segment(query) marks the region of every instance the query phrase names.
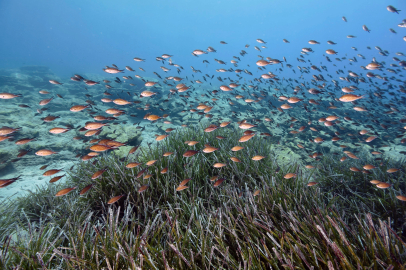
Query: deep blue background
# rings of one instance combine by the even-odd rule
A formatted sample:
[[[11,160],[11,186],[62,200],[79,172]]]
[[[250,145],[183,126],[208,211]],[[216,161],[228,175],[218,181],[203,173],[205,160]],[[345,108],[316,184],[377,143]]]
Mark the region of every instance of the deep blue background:
[[[253,72],[256,68],[255,63],[258,59],[257,55],[279,59],[285,56],[295,69],[297,65],[304,65],[295,60],[303,47],[311,47],[316,51],[310,58],[314,64],[325,63],[324,50],[331,48],[339,52],[338,57],[351,57],[361,52],[368,59],[361,63],[366,65],[374,55],[381,61],[392,63],[391,59],[396,51],[405,51],[406,43],[402,38],[406,35],[406,29],[397,26],[406,16],[406,1],[358,0],[321,1],[283,0],[188,1],[184,0],[165,1],[161,0],[135,1],[31,0],[0,1],[0,68],[15,68],[25,65],[44,65],[50,67],[55,74],[62,77],[70,76],[75,73],[103,73],[102,68],[106,65],[116,64],[123,69],[126,64],[136,69],[136,74],[152,76],[153,71],[163,74],[159,67],[163,63],[155,61],[155,57],[165,53],[174,55],[172,61],[186,68],[183,76],[191,74],[191,65],[205,73],[215,74],[215,69],[223,67],[211,59],[216,58],[227,62],[227,68],[232,67],[229,61],[243,49],[248,53],[241,68],[246,68],[249,63]],[[196,58],[190,54],[195,49],[206,50],[209,45],[218,50],[217,54],[211,54]],[[391,52],[391,58],[379,56],[374,46],[378,46]],[[267,48],[260,53],[252,47],[263,45],[256,42],[257,38],[265,39]],[[388,4],[402,10],[401,14],[390,13],[385,9]],[[134,56],[147,59],[146,63],[138,63],[133,61]],[[311,39],[319,41],[322,45],[310,45],[306,43]],[[371,28],[371,34],[361,30],[364,24]],[[362,64],[350,68],[355,72],[364,72],[358,68]],[[202,59],[208,59],[211,64],[207,69]],[[327,45],[326,40],[337,42],[335,46]],[[356,39],[347,39],[346,35],[356,35]],[[137,69],[141,66],[148,72],[143,73]],[[399,34],[390,33],[389,28],[395,29]],[[282,42],[285,37],[292,43],[288,44]],[[220,45],[221,40],[227,41],[229,45]],[[346,16],[348,23],[342,21],[342,16]],[[358,48],[358,53],[351,49],[353,46]],[[371,46],[373,50],[366,50],[366,46]],[[245,44],[251,45],[248,49],[244,48]],[[284,75],[289,76],[291,72],[286,71]],[[340,65],[349,64],[348,60]],[[170,76],[178,74],[169,72]]]

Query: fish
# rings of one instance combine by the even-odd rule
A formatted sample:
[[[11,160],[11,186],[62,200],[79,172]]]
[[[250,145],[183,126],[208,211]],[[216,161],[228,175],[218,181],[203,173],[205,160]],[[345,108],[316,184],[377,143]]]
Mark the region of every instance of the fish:
[[[55,194],[55,197],[58,197],[66,195],[76,189],[78,187],[74,186],[76,187],[66,188],[59,191]]]
[[[134,146],[134,147],[130,149],[129,154],[128,152],[129,155],[135,153],[136,151],[139,147],[140,146]]]
[[[152,183],[139,179],[137,186],[139,192],[155,192],[148,188],[160,174],[170,174],[171,164],[181,153],[190,163],[179,164],[187,173],[197,157],[216,158],[209,164],[220,171],[214,179],[209,172],[207,177],[215,184],[221,179],[223,170],[250,163],[264,163],[269,157],[263,152],[252,151],[251,142],[244,147],[237,145],[248,141],[259,134],[253,141],[258,142],[267,140],[290,148],[303,159],[307,170],[320,169],[319,165],[310,162],[317,162],[322,158],[321,150],[329,152],[343,165],[358,160],[366,160],[359,153],[367,148],[367,153],[377,161],[387,157],[383,147],[390,147],[391,153],[406,154],[400,147],[406,143],[404,132],[406,128],[403,106],[405,102],[404,70],[406,63],[402,52],[394,52],[392,48],[364,47],[365,34],[359,34],[360,45],[354,46],[340,34],[330,37],[338,42],[315,40],[306,34],[303,39],[282,40],[285,44],[272,44],[285,47],[283,51],[277,47],[269,54],[264,52],[266,41],[256,38],[257,46],[248,44],[238,49],[230,39],[230,45],[216,50],[209,45],[206,50],[187,50],[202,60],[191,57],[189,70],[175,63],[176,60],[189,61],[181,55],[161,54],[155,58],[159,65],[142,66],[146,60],[138,57],[133,58],[137,66],[135,70],[128,65],[121,69],[115,64],[99,68],[102,77],[94,81],[76,74],[60,88],[48,84],[27,94],[24,87],[12,89],[2,90],[11,93],[0,93],[1,104],[6,112],[3,123],[12,126],[0,128],[0,140],[3,147],[27,144],[33,148],[23,147],[13,150],[19,159],[10,159],[21,164],[30,157],[29,152],[33,151],[38,156],[53,155],[52,147],[59,151],[76,151],[76,159],[93,162],[98,171],[90,177],[94,180],[102,176],[106,168],[100,169],[98,157],[108,150],[114,151],[123,146],[131,148],[123,161],[127,173],[145,179],[151,179]],[[188,138],[183,149],[169,149],[167,142],[177,136],[172,131],[195,126],[203,120],[208,121],[199,132],[210,133],[210,141],[197,136]],[[138,157],[137,146],[128,145],[135,141],[134,137],[146,139],[144,153],[154,142],[164,149],[156,158],[145,163],[136,162]],[[374,172],[379,166],[371,161],[352,166],[350,170],[356,173]],[[236,132],[238,140],[225,149],[226,132]],[[19,128],[17,117],[33,118],[32,123]],[[243,194],[260,195],[259,189],[247,189]],[[50,144],[49,136],[58,136],[58,146]],[[227,156],[218,156],[219,151],[230,151],[235,153]],[[128,138],[128,144],[119,142],[124,132]],[[293,47],[295,57],[283,56]],[[388,12],[397,13],[401,11],[389,5]],[[366,25],[360,24],[358,30],[371,31]],[[398,27],[406,27],[406,21],[397,21]],[[63,85],[59,81],[49,80],[52,85]],[[48,111],[53,114],[43,117],[38,115]],[[58,170],[48,170],[45,174],[53,175]],[[301,175],[298,170],[287,180]],[[35,125],[40,118],[43,122],[36,130]],[[48,131],[53,135],[40,133],[40,128]],[[307,182],[303,185],[312,186],[318,182]],[[134,73],[146,70],[143,76]],[[14,118],[7,121],[6,117],[13,114]],[[330,33],[340,33],[338,28]],[[180,190],[189,188],[184,184]],[[348,39],[357,37],[349,34]],[[136,111],[146,111],[142,115]],[[71,114],[81,111],[77,116]],[[163,76],[160,69],[167,73]],[[40,168],[45,171],[46,165]],[[298,66],[293,68],[297,60]]]
[[[59,169],[51,169],[53,170],[49,170],[43,173],[43,176],[50,176],[55,174],[63,170]]]
[[[138,190],[138,193],[141,193],[147,190],[149,186],[150,185],[145,185],[141,186]]]
[[[90,103],[89,105],[76,105],[71,107],[70,110],[70,111],[75,112],[77,112],[82,111],[87,108],[90,107]]]
[[[70,130],[69,128],[68,128],[55,127],[51,129],[50,128],[49,133],[55,134],[59,134],[64,133]]]
[[[197,154],[198,153],[200,152],[196,150],[190,150],[186,151],[183,155],[183,157],[191,157]]]
[[[121,199],[121,198],[125,196],[124,193],[123,195],[119,195],[111,198],[107,203],[108,204],[112,204],[116,202]]]
[[[4,93],[0,93],[0,99],[13,99],[18,97],[22,97],[22,94],[18,94],[6,93],[2,92]]]
[[[298,175],[294,173],[286,173],[288,174],[284,175],[285,180],[286,179],[294,178]]]
[[[156,163],[157,160],[151,160],[146,163],[147,166],[151,166]]]
[[[163,135],[156,135],[158,136],[154,139],[157,141],[160,141],[165,139],[165,138],[169,136],[165,134]]]
[[[366,25],[363,25],[362,27],[365,32],[366,30],[369,34],[370,31]]]
[[[90,184],[88,185],[82,189],[79,193],[80,196],[82,196],[86,194],[94,185],[95,184]]]
[[[327,52],[326,53],[331,55],[336,54],[338,53],[334,50],[330,49],[329,49],[325,51]]]
[[[63,84],[55,80],[49,80],[50,83],[56,85],[61,85]]]
[[[239,142],[245,142],[249,140],[254,136],[255,136],[255,133],[247,135],[243,135],[239,140]]]
[[[184,190],[188,188],[188,186],[181,185],[183,186],[178,186],[176,189],[176,191],[180,191]]]
[[[47,149],[40,149],[42,150],[38,150],[38,151],[34,153],[38,156],[47,156],[59,153],[57,152],[55,152],[51,150]]]
[[[0,187],[4,187],[9,185],[13,183],[21,178],[21,174],[20,176],[12,178],[6,179],[0,179]]]
[[[402,11],[397,9],[391,5],[388,5],[387,8],[388,11],[390,12],[399,14],[399,11]]]
[[[214,166],[212,167],[217,168],[221,168],[227,165],[226,163],[216,163],[212,165]]]
[[[116,99],[112,101],[114,103],[118,105],[127,105],[132,103],[132,102],[119,98],[120,99]]]
[[[100,178],[104,172],[106,172],[108,168],[103,168],[105,169],[102,169],[94,173],[91,177],[92,181],[93,180]]]
[[[22,128],[18,128],[14,129],[6,126],[4,126],[0,128],[0,135],[3,136],[7,135],[12,134],[20,130]]]
[[[91,150],[95,152],[103,152],[111,149],[113,148],[108,146],[102,145],[96,144],[98,145],[94,145],[89,148]]]
[[[124,70],[119,70],[118,68],[110,67],[106,67],[108,68],[104,68],[103,71],[105,71],[107,73],[111,74],[115,74],[124,72]]]
[[[66,175],[60,175],[62,176],[57,176],[52,178],[49,182],[49,183],[53,183],[56,182],[65,176]]]
[[[220,186],[225,179],[223,178],[221,178],[217,180],[213,185],[213,187],[217,187]]]
[[[342,96],[338,99],[342,102],[352,102],[362,98],[364,98],[364,96],[362,96],[351,94],[347,94]]]

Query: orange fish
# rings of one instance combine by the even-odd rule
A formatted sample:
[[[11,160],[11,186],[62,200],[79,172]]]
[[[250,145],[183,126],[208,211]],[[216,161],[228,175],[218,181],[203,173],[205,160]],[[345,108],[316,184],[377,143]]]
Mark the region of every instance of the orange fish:
[[[360,99],[364,98],[364,96],[360,96],[352,94],[347,94],[342,96],[338,99],[342,102],[350,102]]]
[[[98,145],[94,145],[90,147],[90,150],[97,152],[101,152],[112,149],[112,148],[107,146],[96,144]]]
[[[221,168],[227,165],[228,164],[222,163],[216,163],[212,166],[216,168]]]
[[[232,122],[222,122],[220,125],[220,127],[225,127],[231,123]]]
[[[77,188],[78,187],[70,187],[72,188],[67,188],[63,189],[56,193],[55,197],[56,195],[56,197],[63,196],[69,193]]]
[[[51,100],[52,102],[53,96],[52,98],[46,99],[41,100],[39,103],[39,105],[43,106],[47,105]]]
[[[386,171],[389,173],[394,173],[400,170],[396,168],[391,168]]]
[[[25,139],[21,139],[15,142],[15,144],[19,145],[23,145],[32,141],[36,139],[37,138],[23,138]]]
[[[378,137],[374,136],[371,136],[369,137],[364,141],[369,142],[370,142],[376,139]]]
[[[57,176],[52,178],[49,182],[49,183],[53,183],[59,180],[66,175],[61,175],[63,176]]]
[[[131,102],[120,98],[118,99],[113,100],[113,104],[114,103],[118,105],[127,105],[133,103]]]
[[[205,153],[211,153],[219,149],[220,148],[211,147],[213,146],[209,146],[205,147],[202,151]]]
[[[4,136],[7,135],[11,134],[21,129],[22,128],[17,128],[15,129],[3,126],[3,127],[0,128],[0,135]]]
[[[86,123],[84,128],[88,130],[96,130],[104,126],[109,125],[107,124],[95,122],[88,122]]]
[[[94,184],[91,184],[87,186],[80,191],[79,195],[81,196],[85,194],[92,188]]]
[[[161,118],[160,116],[156,115],[148,115],[146,119],[150,121],[155,121]]]
[[[155,140],[158,141],[160,141],[166,138],[167,137],[169,136],[167,135],[158,135]]]
[[[145,172],[146,172],[147,168],[145,168],[139,172],[136,177],[137,178],[141,177]]]
[[[261,67],[264,66],[268,65],[271,63],[265,60],[258,60],[256,63],[257,65]]]
[[[142,164],[141,163],[133,162],[132,163],[128,163],[126,166],[126,168],[133,168],[138,166]]]
[[[406,196],[401,195],[397,195],[399,196],[396,196],[396,198],[402,201],[406,201]]]
[[[193,150],[190,150],[186,151],[183,155],[183,157],[190,157],[195,155],[200,151]]]
[[[210,181],[214,181],[218,179],[219,176],[214,176],[210,178]]]
[[[91,106],[90,105],[90,104],[86,105],[76,105],[71,107],[70,110],[70,111],[74,112],[78,112],[83,110]]]
[[[91,178],[92,180],[100,178],[102,175],[107,169],[108,168],[103,168],[105,169],[102,169],[94,173]]]
[[[144,91],[140,93],[141,97],[149,97],[154,95],[157,94],[157,93],[149,91]]]
[[[6,136],[8,135],[4,136],[0,135],[0,142],[4,141],[8,139],[12,140],[13,136],[14,135]]]
[[[388,188],[392,185],[390,183],[386,183],[382,182],[380,183],[379,183],[375,186],[382,189],[384,189]]]
[[[120,199],[124,196],[125,196],[124,193],[123,195],[119,195],[112,198],[106,203],[108,204],[112,204],[119,200]]]
[[[368,165],[364,165],[363,168],[366,170],[371,170],[376,168],[376,167],[370,164],[366,164]]]
[[[148,161],[146,164],[147,166],[151,166],[156,163],[157,160],[150,160],[152,161]]]
[[[183,186],[178,186],[176,189],[176,191],[181,191],[188,188],[188,186],[187,186],[181,185]]]
[[[298,175],[294,173],[289,173],[285,175],[284,178],[287,179],[294,178]]]
[[[203,130],[206,132],[211,132],[219,128],[217,127],[219,126],[214,125],[210,125],[210,126]]]
[[[184,180],[178,185],[180,186],[184,186],[192,179],[190,178]]]
[[[58,153],[59,152],[55,152],[51,150],[44,149],[37,151],[35,154],[39,156],[47,156]]]
[[[220,179],[219,179],[212,185],[215,187],[219,187],[217,186],[221,185],[221,183],[226,179],[222,178]]]
[[[0,99],[10,99],[18,97],[20,97],[23,95],[19,94],[4,93],[0,93]]]
[[[134,153],[138,148],[140,146],[136,146],[131,149],[130,150],[128,154],[129,154],[129,155]]]
[[[99,135],[101,132],[101,130],[89,130],[83,135],[87,137],[88,137],[96,135]]]
[[[244,129],[249,129],[253,127],[255,127],[258,125],[255,125],[244,122],[245,123],[241,123],[239,126],[239,128]]]
[[[138,190],[139,193],[141,193],[145,191],[149,186],[150,185],[145,185],[141,186]]]
[[[246,135],[242,136],[239,140],[239,142],[245,142],[249,140],[254,136],[255,136],[255,133],[248,135]]]
[[[0,180],[0,188],[3,188],[9,185],[10,185],[16,181],[14,180]]]
[[[56,127],[49,130],[49,132],[53,134],[59,134],[64,133],[70,130],[71,129],[64,128]]]
[[[43,176],[50,176],[55,174],[63,170],[57,169],[52,169],[50,170],[49,170],[43,173]]]

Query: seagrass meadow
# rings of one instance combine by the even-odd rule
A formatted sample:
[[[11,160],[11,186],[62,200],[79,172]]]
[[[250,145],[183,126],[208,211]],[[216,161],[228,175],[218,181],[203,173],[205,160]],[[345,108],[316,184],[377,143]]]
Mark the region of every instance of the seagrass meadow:
[[[145,1],[13,0],[0,3],[0,270],[260,270],[406,270],[406,15],[405,0],[290,0],[176,1],[154,0]]]
[[[331,154],[322,155],[314,164],[314,168],[306,168],[301,160],[294,160],[283,147],[272,141],[272,138],[255,136],[245,142],[237,142],[244,135],[240,129],[231,125],[204,133],[205,125],[177,130],[155,145],[141,148],[123,158],[112,153],[97,157],[96,163],[81,162],[70,172],[66,182],[38,186],[37,190],[16,199],[2,202],[0,220],[1,245],[0,262],[2,269],[404,269],[406,265],[405,220],[406,203],[397,198],[405,189],[404,162],[383,158],[378,164],[363,153],[358,154],[359,159],[350,164],[341,162]],[[350,166],[360,166],[368,162],[377,167],[368,174],[351,171]],[[388,188],[381,189],[370,183],[373,178],[392,185]],[[78,187],[64,196],[56,197],[57,192],[68,187]],[[218,149],[210,153],[202,151],[208,145]],[[184,157],[184,153],[191,150],[198,151],[192,156]],[[388,168],[400,168],[396,173],[387,173]],[[104,170],[98,178],[93,179],[95,171]],[[241,151],[230,151],[236,145],[242,146]],[[224,163],[224,167],[214,168],[215,163]],[[261,160],[252,160],[253,156],[263,156]],[[111,198],[124,195],[110,204]],[[140,163],[135,168],[127,164]]]

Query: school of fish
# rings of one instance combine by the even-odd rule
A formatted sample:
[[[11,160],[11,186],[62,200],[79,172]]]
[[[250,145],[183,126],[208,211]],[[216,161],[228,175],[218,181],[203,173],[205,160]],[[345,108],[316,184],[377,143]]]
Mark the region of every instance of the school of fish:
[[[108,78],[101,81],[95,81],[76,74],[70,79],[84,87],[105,88],[101,100],[87,100],[85,104],[72,104],[70,110],[71,114],[86,113],[90,119],[84,126],[76,127],[72,125],[54,126],[53,122],[61,117],[53,114],[40,119],[49,125],[49,134],[69,136],[69,130],[76,129],[87,138],[86,154],[76,156],[84,161],[92,160],[103,152],[114,150],[129,144],[99,137],[104,127],[120,121],[120,116],[132,114],[135,109],[148,111],[140,121],[148,121],[152,125],[160,121],[169,126],[174,124],[166,119],[173,114],[191,114],[201,120],[206,118],[211,123],[204,131],[209,132],[226,127],[233,122],[245,132],[230,151],[242,151],[245,142],[256,136],[267,138],[277,137],[276,143],[295,143],[293,150],[312,162],[321,159],[320,146],[333,144],[342,150],[334,153],[342,163],[359,159],[357,154],[367,144],[370,154],[378,163],[387,148],[395,150],[395,146],[405,144],[406,120],[405,110],[406,98],[406,81],[403,75],[406,69],[405,55],[401,52],[394,53],[376,46],[375,51],[376,57],[368,60],[353,47],[354,55],[342,55],[333,48],[344,38],[362,38],[350,35],[333,40],[309,40],[294,59],[275,59],[265,55],[267,42],[257,38],[254,49],[262,54],[256,62],[244,63],[244,56],[254,52],[248,43],[234,58],[221,60],[211,56],[229,44],[220,40],[221,49],[209,46],[206,50],[196,49],[191,52],[194,61],[201,61],[207,65],[207,73],[190,66],[194,75],[182,77],[183,66],[174,63],[175,55],[163,54],[154,59],[162,63],[161,69],[165,77],[155,71],[156,79],[145,78],[129,66],[121,68],[114,64],[103,68]],[[35,136],[22,138],[19,134],[20,126],[2,126],[0,130],[0,144],[24,145],[36,140]],[[46,164],[40,168],[43,176],[50,177],[49,183],[57,182],[66,175],[63,169],[54,168],[43,171],[49,166]],[[154,176],[148,172],[148,167],[153,166],[157,160],[152,160],[144,164],[133,162],[127,164],[126,168],[145,166],[136,176],[146,179]],[[41,148],[35,149],[31,158],[39,158],[60,154],[52,149],[52,145],[45,145]],[[220,149],[207,145],[198,150],[189,150],[182,154],[185,160],[201,152],[208,155]],[[135,86],[134,80],[142,81],[143,87],[127,93],[128,97],[119,96],[124,93],[116,91],[118,85]],[[52,104],[56,97],[63,98],[59,93],[54,97],[46,97],[39,102],[37,112],[41,114],[46,106]],[[350,171],[367,174],[378,167],[366,163],[362,168],[351,167]],[[324,55],[325,64],[317,65],[307,58],[312,54]],[[0,99],[19,101],[20,93],[0,93]],[[0,189],[22,179],[18,177],[0,180]],[[156,134],[156,142],[165,140],[174,129],[168,127],[163,134]],[[142,63],[153,59],[133,58],[141,73],[145,72]],[[180,192],[188,188],[190,178],[181,181],[175,190]],[[391,184],[372,179],[372,184],[381,189],[390,188]],[[220,186],[226,179],[215,176],[210,179],[215,187]],[[91,180],[99,179],[109,168],[103,168],[92,175]],[[78,188],[70,187],[59,191],[55,196],[64,196]],[[213,111],[226,111],[225,105],[229,106],[232,115],[217,116]],[[298,77],[286,78],[282,76],[285,69],[291,69]],[[110,199],[107,203],[112,205],[126,195],[122,194]],[[79,195],[84,195],[92,189],[93,183],[79,191]],[[221,168],[227,165],[228,160],[213,164],[213,168]],[[57,80],[48,80],[56,89],[64,83]],[[32,151],[22,149],[14,162]],[[401,11],[389,5],[386,10],[397,15]],[[139,187],[138,193],[148,192],[149,184]],[[101,113],[97,104],[112,105]],[[258,162],[268,157],[256,155],[251,159]],[[283,176],[287,179],[297,177],[296,173],[289,173]],[[359,25],[367,33],[374,32],[365,25]],[[52,95],[47,90],[40,90],[38,95]],[[199,141],[186,141],[187,146],[195,146]],[[390,168],[387,173],[399,173],[399,168]],[[406,20],[402,20],[397,27],[406,28]],[[170,107],[166,106],[167,102],[176,99],[176,103]],[[242,162],[237,157],[230,157],[231,162]],[[335,73],[328,72],[332,66],[339,69]],[[128,154],[136,153],[138,146],[134,146]],[[160,168],[161,174],[168,173],[168,168]],[[286,38],[274,42],[291,43]],[[315,165],[307,164],[306,169],[314,169]],[[275,129],[281,129],[283,133],[273,134]],[[166,152],[162,158],[170,156],[174,152]],[[406,196],[398,195],[398,200],[406,200]],[[322,44],[327,44],[329,48],[321,50]],[[318,182],[309,182],[307,186],[314,186]],[[180,125],[185,128],[189,123],[185,122]],[[201,90],[202,84],[210,89]],[[344,22],[348,22],[346,17],[341,17]],[[377,61],[377,56],[386,60]],[[20,103],[20,107],[31,107]],[[258,189],[253,196],[260,194]],[[389,32],[396,33],[391,27]],[[298,71],[293,67],[296,62]],[[309,74],[313,79],[306,79]],[[399,155],[406,153],[400,150]],[[93,96],[86,94],[89,99]]]

